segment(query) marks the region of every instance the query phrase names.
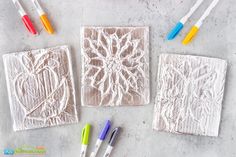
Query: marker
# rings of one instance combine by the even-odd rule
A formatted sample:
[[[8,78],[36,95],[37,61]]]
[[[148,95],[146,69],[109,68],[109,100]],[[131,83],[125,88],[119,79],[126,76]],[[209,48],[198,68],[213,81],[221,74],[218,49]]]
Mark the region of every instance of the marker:
[[[86,155],[87,147],[89,143],[89,138],[91,125],[90,124],[86,124],[82,131],[81,140],[81,150],[80,157],[85,157]]]
[[[107,120],[104,127],[101,132],[96,142],[95,149],[91,154],[90,157],[96,157],[98,151],[102,143],[105,139],[108,133],[111,126],[111,122],[108,120]]]
[[[204,0],[197,0],[197,1],[187,14],[183,17],[181,19],[171,31],[168,35],[167,38],[167,40],[171,40],[175,38],[183,28],[184,26],[184,25],[194,12],[197,10]]]
[[[51,25],[50,21],[48,19],[46,14],[39,3],[38,0],[32,0],[33,3],[40,17],[40,19],[44,27],[49,34],[53,34],[54,33],[54,29],[53,28]]]
[[[115,128],[112,132],[109,142],[108,146],[103,157],[109,157],[112,151],[116,141],[119,133],[121,130],[121,129],[122,128],[118,127],[116,128]]]
[[[200,18],[195,25],[194,25],[186,36],[182,43],[185,45],[186,45],[190,42],[192,41],[192,40],[196,35],[199,30],[199,29],[203,23],[203,22],[213,9],[218,4],[219,0],[213,0],[212,2]]]
[[[18,0],[12,0],[21,17],[22,20],[25,26],[28,30],[29,32],[35,35],[37,34],[37,32],[31,21],[29,17],[26,13],[22,6]]]

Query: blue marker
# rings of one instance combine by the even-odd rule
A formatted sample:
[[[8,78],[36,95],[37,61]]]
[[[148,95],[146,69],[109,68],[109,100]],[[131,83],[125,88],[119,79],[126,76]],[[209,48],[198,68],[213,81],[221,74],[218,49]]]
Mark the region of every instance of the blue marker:
[[[198,8],[202,3],[204,0],[197,0],[197,1],[187,14],[181,19],[171,31],[168,35],[167,38],[169,40],[171,40],[175,38],[183,28],[184,26],[184,25],[191,16]]]
[[[101,132],[96,142],[95,149],[91,154],[90,157],[96,157],[98,151],[102,143],[105,139],[108,133],[111,126],[111,122],[108,120],[107,120],[104,127]]]

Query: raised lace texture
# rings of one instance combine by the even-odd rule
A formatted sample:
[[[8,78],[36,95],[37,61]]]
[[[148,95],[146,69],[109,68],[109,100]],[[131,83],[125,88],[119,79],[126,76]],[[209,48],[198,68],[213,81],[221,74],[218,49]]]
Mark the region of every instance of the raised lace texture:
[[[74,91],[73,78],[69,50],[67,46],[62,46],[53,48],[36,50],[9,54],[3,56],[5,67],[7,84],[12,117],[13,119],[13,126],[14,130],[21,130],[52,126],[76,122],[78,121],[76,107]]]
[[[225,79],[227,66],[226,61],[219,59],[195,56],[183,55],[162,54],[159,59],[159,63],[157,79],[157,94],[155,102],[155,109],[153,127],[157,130],[178,133],[213,136],[218,136],[218,133],[220,121]]]
[[[143,105],[149,103],[149,97],[150,93],[149,88],[149,32],[148,27],[83,27],[81,33],[82,31],[82,105],[87,106],[109,106],[132,105]]]

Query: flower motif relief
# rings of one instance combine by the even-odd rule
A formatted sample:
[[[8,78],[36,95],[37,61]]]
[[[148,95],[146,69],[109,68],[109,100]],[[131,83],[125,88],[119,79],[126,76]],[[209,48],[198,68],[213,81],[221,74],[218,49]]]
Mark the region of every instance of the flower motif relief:
[[[149,103],[149,74],[148,69],[149,65],[148,56],[148,28],[107,28],[95,27],[93,28],[84,28],[82,40],[83,42],[82,48],[83,56],[83,78],[82,83],[83,105],[115,106],[124,105],[139,105]]]

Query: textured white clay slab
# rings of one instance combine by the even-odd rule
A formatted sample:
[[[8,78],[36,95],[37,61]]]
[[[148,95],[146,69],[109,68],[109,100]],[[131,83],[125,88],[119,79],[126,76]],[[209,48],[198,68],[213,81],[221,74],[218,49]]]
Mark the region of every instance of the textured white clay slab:
[[[82,106],[101,106],[140,105],[148,104],[150,92],[149,89],[149,27],[85,27],[81,29],[82,34],[81,38],[82,42]]]
[[[3,57],[7,82],[11,113],[13,120],[13,127],[15,131],[52,126],[71,123],[78,122],[76,107],[74,86],[71,65],[70,53],[67,46],[63,46],[54,48],[35,50],[4,55]]]
[[[210,136],[218,136],[218,133],[220,121],[223,96],[227,65],[226,61],[219,59],[203,57],[183,55],[162,54],[160,55],[157,79],[157,94],[155,102],[155,109],[153,127],[157,130],[170,132]]]

